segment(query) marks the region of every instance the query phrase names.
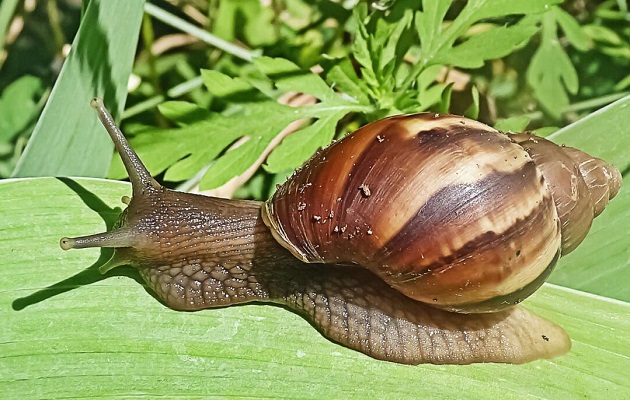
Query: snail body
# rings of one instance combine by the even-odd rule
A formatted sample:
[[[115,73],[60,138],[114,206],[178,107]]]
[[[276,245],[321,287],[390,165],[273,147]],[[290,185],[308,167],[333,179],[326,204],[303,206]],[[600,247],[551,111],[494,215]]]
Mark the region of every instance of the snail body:
[[[368,125],[318,153],[292,175],[267,203],[221,199],[171,191],[159,185],[150,175],[98,99],[92,104],[112,137],[128,171],[134,194],[114,231],[61,241],[61,248],[115,247],[114,256],[101,270],[125,264],[134,266],[163,303],[176,310],[194,310],[254,301],[282,304],[307,317],[326,337],[379,359],[410,364],[424,363],[523,362],[560,355],[569,350],[570,340],[562,328],[515,305],[535,291],[546,279],[558,258],[575,248],[587,233],[591,220],[618,191],[621,180],[618,170],[581,152],[528,135],[509,136],[463,117],[426,114],[392,117]],[[553,173],[554,151],[572,174]],[[570,219],[580,221],[576,228]]]

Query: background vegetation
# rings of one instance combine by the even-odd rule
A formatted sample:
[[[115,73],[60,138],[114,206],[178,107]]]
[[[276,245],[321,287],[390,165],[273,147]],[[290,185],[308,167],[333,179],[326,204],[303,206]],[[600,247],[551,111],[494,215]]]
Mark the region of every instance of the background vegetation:
[[[148,167],[166,186],[216,195],[266,199],[280,182],[318,148],[365,123],[392,114],[426,111],[464,114],[505,130],[534,130],[555,140],[582,148],[617,165],[626,177],[630,166],[630,15],[626,1],[497,0],[429,1],[174,0],[170,1],[114,0],[2,0],[0,8],[0,178],[63,177],[124,178],[124,171],[88,104],[91,97],[102,96]],[[493,395],[509,398],[620,398],[630,391],[625,375],[630,357],[630,287],[630,190],[627,185],[594,226],[585,244],[561,262],[551,281],[525,305],[564,326],[575,341],[570,355],[523,366],[405,367],[376,361],[328,342],[298,317],[271,306],[240,307],[189,314],[166,310],[136,283],[137,275],[124,267],[102,277],[95,271],[110,253],[94,251],[62,253],[57,246],[58,237],[104,230],[121,210],[117,200],[130,189],[114,181],[40,178],[0,180],[0,357],[0,393],[37,397],[138,395],[256,397],[362,397],[365,390],[381,397],[457,397],[484,398]]]

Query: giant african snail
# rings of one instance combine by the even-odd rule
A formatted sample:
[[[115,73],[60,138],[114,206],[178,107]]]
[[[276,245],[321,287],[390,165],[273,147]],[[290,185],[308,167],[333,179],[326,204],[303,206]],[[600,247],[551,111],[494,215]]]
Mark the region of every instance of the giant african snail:
[[[135,266],[152,290],[173,310],[194,310],[253,301],[283,304],[308,318],[326,337],[378,359],[411,364],[424,363],[522,362],[564,354],[570,347],[570,340],[562,328],[515,305],[535,291],[545,280],[559,257],[574,249],[585,236],[593,219],[618,191],[622,179],[617,169],[580,151],[525,134],[506,135],[476,121],[452,115],[417,114],[387,118],[368,125],[314,155],[304,166],[298,169],[267,203],[221,199],[173,191],[160,186],[150,175],[98,99],[91,101],[111,136],[130,176],[133,194],[114,231],[83,237],[61,239],[61,248],[116,247],[114,256],[101,270],[124,264]]]

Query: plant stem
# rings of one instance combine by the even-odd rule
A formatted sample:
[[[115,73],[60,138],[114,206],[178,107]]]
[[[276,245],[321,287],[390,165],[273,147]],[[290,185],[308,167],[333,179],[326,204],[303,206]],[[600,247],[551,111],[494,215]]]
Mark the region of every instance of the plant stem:
[[[184,20],[150,3],[145,3],[144,8],[146,13],[163,22],[171,26],[181,30],[197,38],[234,56],[249,62],[259,53],[249,51],[224,40],[200,28],[195,26]]]
[[[624,92],[620,92],[611,94],[596,98],[590,99],[583,101],[571,104],[567,106],[561,110],[561,115],[570,112],[574,112],[601,107],[620,99],[626,96],[630,95],[629,91]],[[541,111],[531,112],[533,113],[524,114],[524,116],[532,120],[536,120],[541,119],[545,114]]]
[[[61,27],[61,16],[60,18],[57,2],[56,0],[48,0],[46,10],[48,14],[49,18],[50,27],[52,31],[52,34],[56,48],[55,50],[63,59],[63,47],[67,42],[65,36]]]
[[[163,94],[163,90],[161,86],[160,79],[157,72],[155,55],[153,54],[154,32],[151,18],[148,14],[144,14],[143,17],[141,32],[144,45],[147,56],[147,61],[149,69],[149,78],[153,87],[155,92],[158,96]],[[156,109],[155,114],[156,121],[158,126],[164,128],[168,126],[165,119]]]

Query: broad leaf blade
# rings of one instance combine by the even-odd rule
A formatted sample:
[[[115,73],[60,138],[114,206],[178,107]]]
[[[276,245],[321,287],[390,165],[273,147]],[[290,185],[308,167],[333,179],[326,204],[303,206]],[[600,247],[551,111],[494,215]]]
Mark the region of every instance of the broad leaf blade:
[[[467,40],[461,44],[449,49],[437,57],[435,62],[439,64],[446,64],[466,68],[479,68],[483,66],[485,60],[496,59],[503,57],[526,45],[529,40],[539,29],[533,25],[516,25],[509,27],[493,27],[484,32],[472,36]]]
[[[114,147],[89,106],[90,99],[95,96],[103,97],[106,105],[117,116],[121,115],[127,93],[127,82],[131,71],[143,9],[144,0],[92,0],[89,4],[69,55],[30,140],[13,173],[14,177],[39,176],[106,176]],[[125,24],[120,23],[119,15],[125,15]]]
[[[345,114],[343,111],[339,113],[332,113],[318,120],[307,127],[292,134],[283,140],[281,144],[274,149],[267,159],[266,170],[271,173],[277,173],[294,170],[306,162],[319,148],[323,148],[331,142],[335,134],[335,130],[338,122]]]
[[[120,203],[120,196],[131,194],[128,184],[96,180],[60,180],[48,178],[0,182],[0,258],[4,260],[0,273],[0,390],[6,398],[146,396],[187,397],[366,398],[460,398],[464,391],[467,399],[574,398],[623,398],[630,390],[627,375],[630,335],[629,304],[547,285],[523,304],[527,307],[565,327],[575,342],[570,354],[550,361],[543,360],[520,366],[490,364],[466,366],[406,366],[374,360],[326,340],[303,319],[282,308],[260,305],[224,308],[193,313],[175,312],[164,307],[131,278],[139,278],[130,268],[114,269],[109,276],[100,276],[93,265],[99,257],[98,249],[64,252],[57,246],[60,236],[86,234],[106,229],[103,218],[111,222]]]

